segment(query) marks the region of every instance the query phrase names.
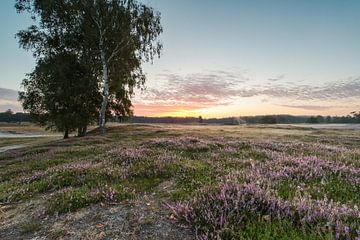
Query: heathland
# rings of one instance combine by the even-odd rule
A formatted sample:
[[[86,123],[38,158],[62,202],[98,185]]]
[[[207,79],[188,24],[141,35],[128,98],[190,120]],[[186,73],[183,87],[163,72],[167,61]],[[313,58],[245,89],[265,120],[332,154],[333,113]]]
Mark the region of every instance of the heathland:
[[[40,138],[1,138],[0,147],[16,144],[24,147],[0,153],[0,239],[162,239],[354,239],[360,236],[360,129],[316,129],[274,125],[238,126],[178,125],[154,125],[121,124],[111,126],[105,135],[94,129],[84,138],[59,139],[57,135]],[[22,126],[16,127],[11,131],[21,131]],[[25,126],[29,131],[34,127]]]

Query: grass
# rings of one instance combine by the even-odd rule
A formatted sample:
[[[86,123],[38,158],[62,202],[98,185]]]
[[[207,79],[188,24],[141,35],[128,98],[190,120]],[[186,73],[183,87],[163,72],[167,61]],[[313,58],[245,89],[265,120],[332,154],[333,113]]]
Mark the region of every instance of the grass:
[[[40,226],[39,222],[35,220],[31,220],[31,221],[23,223],[21,226],[21,230],[22,234],[30,234],[35,232],[40,229]]]
[[[174,192],[172,193],[171,198],[174,201],[189,199],[191,197],[197,194],[199,190],[205,186],[212,186],[215,182],[215,177],[211,174],[213,170],[209,164],[201,161],[191,160],[184,160],[179,162],[177,167],[176,188]]]
[[[242,186],[246,184],[255,184],[272,196],[294,204],[300,197],[311,203],[318,200],[327,202],[332,201],[350,208],[355,205],[360,205],[360,192],[357,173],[360,172],[360,132],[356,130],[330,130],[314,131],[310,129],[265,127],[208,126],[155,125],[124,125],[110,127],[106,136],[100,135],[95,129],[86,138],[72,138],[68,140],[57,140],[50,138],[45,141],[36,139],[32,146],[7,152],[0,157],[0,203],[12,206],[12,209],[25,209],[30,217],[37,212],[25,206],[32,201],[40,201],[47,218],[52,218],[58,214],[75,213],[81,209],[98,204],[120,204],[127,200],[140,200],[151,193],[160,206],[165,203],[172,207],[166,211],[173,211],[176,220],[187,225],[201,237],[207,231],[225,239],[331,239],[337,230],[334,228],[325,230],[325,225],[334,226],[326,219],[305,225],[294,224],[293,219],[287,217],[273,218],[271,211],[266,208],[258,212],[252,212],[247,220],[243,221],[244,212],[238,215],[230,215],[225,225],[214,227],[221,220],[215,218],[211,221],[200,222],[184,221],[179,206],[190,206],[195,212],[186,213],[201,219],[212,212],[216,218],[216,211],[226,212],[221,202],[216,202],[207,209],[197,208],[196,203],[203,197],[215,193],[222,184],[229,182]],[[338,218],[347,226],[351,227],[349,237],[357,235],[352,229],[360,224],[358,220],[352,220],[350,216]],[[42,224],[25,223],[20,227],[26,235],[42,229]],[[55,239],[60,237],[65,233],[61,230],[46,233]],[[0,144],[19,144],[21,139],[1,140]],[[143,220],[147,224],[151,224],[157,220],[150,217]],[[11,221],[14,215],[5,215],[4,222]],[[11,126],[20,132],[21,127]],[[25,130],[35,130],[26,125]],[[305,160],[308,156],[315,160]]]
[[[337,202],[348,203],[352,203],[360,207],[360,186],[352,184],[348,181],[340,176],[335,175],[331,175],[322,183],[320,188],[316,188],[316,184],[311,190],[310,193],[314,199],[315,198],[320,199],[326,197],[333,200]]]
[[[62,192],[57,193],[50,197],[50,200],[48,201],[47,210],[49,214],[58,213],[62,213],[71,212],[84,207],[89,206],[89,204],[98,202],[100,197],[95,194],[91,194],[91,192],[88,188],[82,187],[84,188],[72,189],[67,189]]]

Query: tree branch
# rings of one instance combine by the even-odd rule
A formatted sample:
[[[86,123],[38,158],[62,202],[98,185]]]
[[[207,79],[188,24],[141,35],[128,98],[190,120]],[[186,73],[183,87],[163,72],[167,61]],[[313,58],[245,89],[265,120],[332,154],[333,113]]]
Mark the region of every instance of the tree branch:
[[[110,61],[123,49],[130,43],[130,39],[129,38],[125,44],[124,45],[125,40],[122,41],[118,43],[113,51],[107,61],[109,62]]]

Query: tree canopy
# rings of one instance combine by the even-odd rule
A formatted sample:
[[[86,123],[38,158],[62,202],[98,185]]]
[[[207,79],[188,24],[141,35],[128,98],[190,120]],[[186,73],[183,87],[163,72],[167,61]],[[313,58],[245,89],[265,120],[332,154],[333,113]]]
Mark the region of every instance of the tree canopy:
[[[64,137],[66,138],[69,132],[78,129],[80,136],[86,133],[86,126],[97,117],[97,107],[101,101],[101,97],[98,90],[96,78],[92,76],[86,65],[83,65],[75,55],[67,53],[58,53],[58,54],[39,60],[35,69],[32,73],[28,74],[28,78],[24,79],[22,83],[25,91],[20,93],[20,99],[25,110],[30,112],[31,117],[37,122],[41,124],[65,133]]]

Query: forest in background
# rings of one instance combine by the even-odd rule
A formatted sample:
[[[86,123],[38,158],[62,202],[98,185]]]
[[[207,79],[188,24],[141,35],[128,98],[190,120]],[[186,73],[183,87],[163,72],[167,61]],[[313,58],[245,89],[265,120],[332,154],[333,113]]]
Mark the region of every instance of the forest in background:
[[[332,124],[337,123],[360,123],[360,114],[355,112],[354,112],[346,116],[323,116],[319,115],[315,116],[305,116],[283,115],[267,115],[249,116],[235,117],[215,118],[189,117],[156,117],[136,116],[125,118],[114,117],[108,121],[114,122],[137,123],[158,123],[181,124],[220,124],[227,125],[250,124],[277,124],[306,123],[310,123],[314,124],[319,123],[323,124],[326,123]],[[15,113],[10,109],[4,112],[0,112],[0,122],[16,123],[23,122],[31,122],[31,118],[29,114],[20,112]]]

